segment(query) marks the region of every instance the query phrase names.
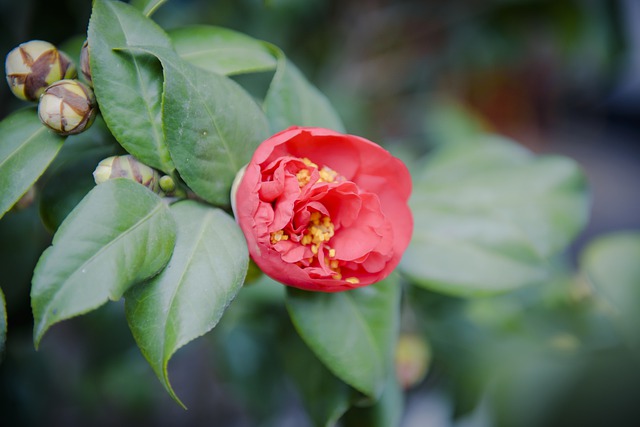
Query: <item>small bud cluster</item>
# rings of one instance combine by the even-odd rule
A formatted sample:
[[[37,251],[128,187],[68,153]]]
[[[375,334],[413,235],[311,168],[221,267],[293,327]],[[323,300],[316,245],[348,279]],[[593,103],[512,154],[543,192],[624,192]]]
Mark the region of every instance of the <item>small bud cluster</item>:
[[[68,56],[49,42],[36,40],[20,44],[7,55],[5,63],[6,78],[10,88],[14,95],[22,100],[38,102],[38,112],[41,122],[54,131],[62,135],[70,135],[82,132],[90,127],[94,120],[97,113],[97,106],[95,97],[91,88],[85,84],[75,79],[77,75],[76,66]],[[91,84],[88,47],[86,41],[83,47],[81,57],[81,73],[87,82]]]
[[[34,40],[20,45],[7,54],[5,65],[7,81],[13,94],[22,100],[38,102],[38,116],[43,124],[58,134],[65,136],[81,133],[91,126],[97,114],[98,106],[92,89],[93,85],[90,67],[90,53],[87,40],[83,44],[80,55],[80,74],[85,83],[75,79],[78,75],[75,64],[67,55],[46,41]],[[168,175],[164,175],[129,155],[107,157],[99,163],[93,174],[96,184],[100,184],[110,179],[123,178],[138,182],[161,196],[184,197],[184,191],[176,186],[174,179]],[[31,201],[32,197],[23,199],[25,204]]]
[[[123,178],[135,181],[143,185],[155,193],[162,196],[175,194],[176,188],[174,180],[168,175],[161,176],[158,171],[141,162],[131,155],[122,155],[120,156],[112,156],[101,160],[93,173],[96,184],[101,184],[109,180],[117,178]]]

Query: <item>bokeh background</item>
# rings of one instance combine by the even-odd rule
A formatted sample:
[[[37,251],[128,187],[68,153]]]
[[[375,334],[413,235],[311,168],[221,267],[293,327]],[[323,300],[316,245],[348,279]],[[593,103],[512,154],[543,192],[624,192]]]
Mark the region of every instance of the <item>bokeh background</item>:
[[[439,146],[482,132],[502,133],[537,153],[559,153],[575,158],[585,170],[592,193],[592,218],[569,252],[562,268],[574,267],[584,245],[606,232],[640,229],[640,4],[635,0],[207,0],[170,0],[153,17],[165,29],[194,24],[210,24],[232,28],[278,45],[329,98],[344,119],[348,131],[379,142],[410,164]],[[121,305],[111,304],[90,315],[56,326],[36,353],[31,342],[32,319],[29,303],[30,272],[50,237],[41,225],[34,207],[0,221],[0,283],[6,296],[9,324],[6,354],[0,366],[0,425],[131,425],[310,426],[299,398],[285,375],[278,337],[287,320],[277,290],[245,298],[212,333],[180,350],[169,366],[174,387],[190,409],[185,412],[169,399],[139,352],[127,328]],[[636,355],[623,351],[599,307],[587,300],[569,269],[564,280],[533,290],[470,302],[417,290],[412,298],[426,313],[404,321],[417,323],[432,351],[426,378],[408,392],[403,427],[432,426],[475,426],[624,425],[624,420],[640,415],[640,366]],[[86,32],[91,7],[89,1],[0,0],[0,53],[4,55],[24,40],[43,39],[58,45]],[[0,85],[0,119],[24,104],[14,99],[5,85]],[[238,78],[259,97],[271,77],[267,74]]]

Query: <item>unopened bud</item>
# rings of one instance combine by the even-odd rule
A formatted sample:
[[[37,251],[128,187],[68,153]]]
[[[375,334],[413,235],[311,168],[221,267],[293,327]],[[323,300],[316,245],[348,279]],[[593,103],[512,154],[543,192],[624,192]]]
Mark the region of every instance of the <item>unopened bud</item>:
[[[172,177],[168,175],[163,175],[159,180],[159,185],[163,192],[167,193],[168,194],[172,193],[176,188],[176,186],[175,182]]]
[[[22,44],[15,48],[7,55],[5,65],[7,81],[14,95],[23,100],[36,101],[48,86],[57,81],[63,79],[74,78],[77,74],[75,66],[69,57],[50,43],[38,40],[34,40]]]
[[[156,170],[142,163],[130,155],[125,155],[121,156],[114,156],[106,158],[100,161],[93,174],[96,184],[100,184],[108,180],[118,178],[126,178],[137,182],[145,186],[154,192],[160,194],[161,190],[159,185],[160,175]]]
[[[97,113],[96,102],[93,92],[88,86],[76,80],[61,80],[47,87],[40,100],[38,107],[38,113],[41,121],[47,126],[56,132],[62,135],[70,135],[82,132],[90,127],[94,120]]]
[[[92,85],[92,79],[90,67],[90,53],[87,39],[85,40],[82,46],[80,54],[80,72],[82,76],[91,87]]]

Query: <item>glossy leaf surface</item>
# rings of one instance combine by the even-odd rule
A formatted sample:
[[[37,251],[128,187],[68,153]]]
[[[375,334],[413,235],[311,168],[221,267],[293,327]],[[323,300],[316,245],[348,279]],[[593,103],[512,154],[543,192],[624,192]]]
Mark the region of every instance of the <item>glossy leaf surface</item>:
[[[171,47],[171,41],[164,31],[134,7],[118,1],[95,0],[89,25],[88,36],[92,77],[94,89],[103,117],[114,136],[125,149],[145,164],[168,173],[174,169],[164,138],[162,126],[162,96],[163,82],[162,69],[158,61],[150,55],[132,55],[120,49],[136,45]]]
[[[145,280],[158,273],[169,261],[175,241],[175,222],[166,205],[159,197],[141,185],[125,179],[114,179],[95,187],[69,215],[57,230],[51,246],[40,257],[33,276],[31,296],[34,319],[34,342],[37,347],[44,333],[55,323],[87,312],[97,308],[109,300],[117,300],[132,286]]]
[[[34,109],[23,109],[10,115],[0,122],[0,218],[20,199],[45,171],[58,153],[65,139],[46,128],[40,121]]]
[[[183,59],[198,67],[223,75],[231,75],[272,70],[276,68],[276,60],[266,45],[262,42],[239,32],[220,27],[210,26],[188,26],[169,31],[169,35],[178,54]]]
[[[170,49],[151,47],[135,49],[155,56],[161,61],[165,74],[164,117],[164,131],[171,155],[182,178],[193,191],[205,200],[216,205],[230,205],[229,192],[237,171],[249,161],[255,149],[268,135],[266,118],[256,103],[239,85],[227,78],[196,67],[182,60]]]
[[[167,267],[157,276],[148,282],[129,291],[125,296],[127,320],[140,349],[171,396],[182,405],[170,385],[167,368],[170,359],[177,350],[189,342],[211,330],[219,321],[223,313],[242,285],[246,274],[249,256],[244,237],[233,219],[221,210],[191,201],[182,201],[172,206],[171,211],[177,223],[177,237],[175,249]]]
[[[391,353],[395,345],[398,329],[400,286],[394,274],[380,283],[344,292],[332,293],[308,292],[288,287],[286,303],[291,318],[300,336],[332,373],[351,386],[372,398],[378,398],[385,384],[390,364]]]

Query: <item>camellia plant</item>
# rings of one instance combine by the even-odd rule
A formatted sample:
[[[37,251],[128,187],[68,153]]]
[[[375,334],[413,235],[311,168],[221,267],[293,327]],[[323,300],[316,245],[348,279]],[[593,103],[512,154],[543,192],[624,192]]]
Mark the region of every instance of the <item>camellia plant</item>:
[[[369,411],[380,425],[397,426],[402,413],[402,389],[419,382],[427,370],[430,349],[418,328],[402,321],[416,289],[458,297],[492,296],[552,279],[557,255],[564,251],[587,221],[588,200],[584,177],[574,161],[558,156],[537,156],[501,136],[483,135],[443,146],[409,169],[379,144],[349,133],[326,97],[311,84],[277,46],[222,27],[196,26],[163,31],[150,17],[163,1],[125,3],[111,0],[95,0],[77,68],[69,56],[43,40],[24,43],[8,54],[6,63],[7,83],[19,98],[39,104],[15,111],[0,123],[0,215],[10,215],[36,191],[42,221],[53,234],[51,245],[41,254],[32,278],[33,341],[37,349],[50,327],[124,298],[126,319],[138,347],[169,394],[180,405],[184,405],[169,382],[168,363],[177,350],[216,327],[227,311],[233,311],[236,295],[284,286],[284,297],[275,301],[286,309],[297,335],[280,343],[295,360],[286,363],[314,425],[350,424],[352,410]],[[231,77],[267,71],[273,75],[264,97],[257,97]],[[78,161],[91,162],[94,172],[76,180],[85,184],[63,189],[50,187]],[[0,305],[0,349],[4,346],[6,323],[4,303]]]

